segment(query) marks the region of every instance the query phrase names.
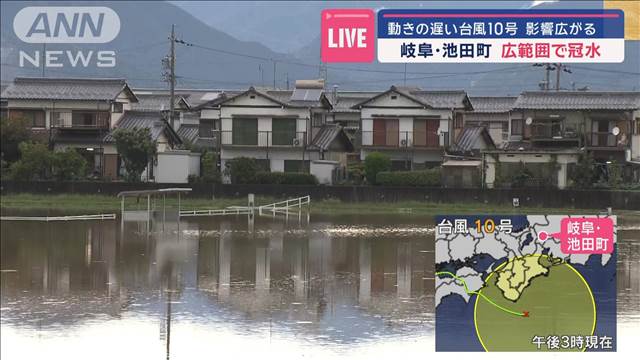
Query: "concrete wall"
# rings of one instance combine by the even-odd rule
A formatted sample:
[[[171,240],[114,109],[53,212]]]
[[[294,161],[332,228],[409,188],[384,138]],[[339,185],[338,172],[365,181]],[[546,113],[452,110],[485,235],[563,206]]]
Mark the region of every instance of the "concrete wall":
[[[333,170],[341,164],[335,161],[318,160],[310,162],[310,173],[315,176],[320,184],[331,185],[333,178]]]
[[[502,163],[517,163],[522,162],[526,165],[528,163],[548,163],[552,161],[552,155],[548,154],[514,153],[509,153],[507,154],[487,154],[485,157],[485,183],[488,188],[493,188],[496,178],[496,160],[498,160]],[[557,186],[560,190],[566,188],[568,177],[568,164],[577,163],[578,159],[578,154],[555,154],[558,166],[557,179],[558,179]]]
[[[162,152],[157,154],[157,162],[154,166],[154,170],[155,182],[164,183],[188,183],[188,179],[189,175],[199,175],[199,167],[200,159],[199,154],[193,154],[188,151],[179,151],[172,151]],[[197,168],[195,165],[197,162]]]

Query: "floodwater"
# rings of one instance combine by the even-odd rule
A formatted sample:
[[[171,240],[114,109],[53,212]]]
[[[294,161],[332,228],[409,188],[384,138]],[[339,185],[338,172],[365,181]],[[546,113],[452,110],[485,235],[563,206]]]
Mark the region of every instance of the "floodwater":
[[[304,213],[285,218],[234,216],[173,219],[157,218],[148,229],[146,222],[128,221],[122,226],[120,220],[59,222],[1,222],[1,359],[45,358],[84,359],[183,359],[216,357],[247,358],[389,358],[427,353],[434,351],[434,225],[431,217],[410,215],[329,216]],[[619,221],[618,244],[618,351],[632,351],[633,341],[640,333],[640,219]]]

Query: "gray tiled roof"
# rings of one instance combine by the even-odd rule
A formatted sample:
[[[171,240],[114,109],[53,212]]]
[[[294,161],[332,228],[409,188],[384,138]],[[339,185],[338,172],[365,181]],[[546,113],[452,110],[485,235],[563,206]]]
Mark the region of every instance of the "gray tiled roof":
[[[461,90],[444,90],[440,91],[426,90],[421,90],[417,88],[398,87],[392,86],[389,90],[377,93],[377,94],[355,105],[354,107],[362,105],[389,92],[396,92],[422,105],[434,108],[445,109],[461,109],[472,110],[472,106],[465,91]]]
[[[475,146],[477,141],[480,137],[484,137],[485,140],[490,148],[495,148],[493,142],[486,129],[486,128],[479,126],[465,126],[459,135],[454,143],[450,148],[450,152],[455,153],[465,153],[472,152],[475,150],[479,150]]]
[[[499,97],[470,97],[470,100],[473,106],[473,113],[496,113],[509,112],[513,107],[517,98],[518,97],[508,97],[503,96]]]
[[[1,97],[8,99],[41,100],[100,100],[104,101],[113,100],[127,87],[125,79],[79,78],[16,78],[2,93]]]
[[[356,105],[372,97],[376,96],[380,92],[354,91],[347,91],[343,92],[339,91],[337,93],[337,99],[334,99],[333,94],[328,94],[329,98],[331,101],[333,108],[332,112],[358,112],[359,110],[351,108]]]
[[[136,103],[132,104],[132,110],[137,111],[160,111],[162,110],[169,111],[170,107],[170,95],[166,94],[153,94],[151,95],[136,93],[136,95],[139,101]],[[176,96],[174,100],[174,105],[176,109],[185,109],[188,105],[184,99],[180,96]]]
[[[631,110],[640,108],[640,92],[577,92],[573,91],[569,92],[537,92],[523,92],[517,99],[514,108],[519,109],[580,110]]]
[[[147,112],[127,111],[119,121],[114,129],[104,137],[104,142],[114,142],[113,132],[120,129],[146,128],[150,130],[151,136],[153,141],[156,141],[163,132],[167,131],[178,137],[175,133],[163,118],[163,114],[160,112]]]
[[[447,109],[458,108],[456,109],[466,108],[465,99],[468,99],[465,91],[427,91],[421,90],[419,91],[411,91],[410,94],[419,99],[420,99],[433,108],[443,108]]]
[[[178,136],[184,141],[188,141],[190,143],[195,143],[198,137],[199,131],[199,126],[194,124],[184,124],[186,125],[181,125],[177,132]]]
[[[324,124],[320,129],[312,141],[309,147],[310,149],[327,150],[331,145],[334,140],[340,136],[343,136],[344,141],[351,142],[338,124]],[[347,147],[353,147],[350,143]]]

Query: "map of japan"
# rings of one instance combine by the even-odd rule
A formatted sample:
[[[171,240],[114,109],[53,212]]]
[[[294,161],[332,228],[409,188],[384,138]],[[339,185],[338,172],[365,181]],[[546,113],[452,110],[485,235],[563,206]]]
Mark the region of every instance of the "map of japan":
[[[567,218],[575,218],[585,222],[585,217],[553,215],[512,215],[508,216],[446,216],[436,217],[437,226],[435,239],[436,257],[435,288],[436,320],[436,351],[524,351],[547,350],[534,339],[561,334],[583,337],[615,336],[615,309],[607,305],[615,301],[615,252],[594,254],[584,253],[563,253],[561,241],[562,226],[567,224]],[[587,346],[574,346],[561,351],[585,351]],[[606,350],[615,349],[615,340],[611,348]],[[612,236],[615,244],[615,230]]]

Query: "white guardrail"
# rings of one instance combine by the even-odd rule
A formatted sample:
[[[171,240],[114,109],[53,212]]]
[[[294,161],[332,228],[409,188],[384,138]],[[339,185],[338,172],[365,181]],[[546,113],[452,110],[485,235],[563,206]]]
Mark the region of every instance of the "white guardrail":
[[[116,219],[116,214],[95,214],[93,215],[87,215],[65,216],[42,216],[38,217],[34,216],[33,217],[27,216],[1,216],[0,220],[5,221],[47,221],[45,222],[54,221],[66,221],[89,220],[112,220]]]
[[[210,216],[233,215],[244,215],[251,214],[257,210],[260,214],[264,211],[281,211],[296,207],[302,207],[302,205],[310,204],[310,197],[308,194],[307,196],[291,199],[265,205],[254,207],[236,206],[228,207],[224,209],[185,210],[180,211],[180,216]]]

